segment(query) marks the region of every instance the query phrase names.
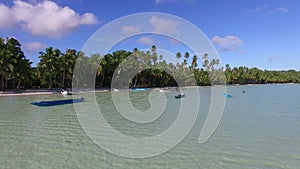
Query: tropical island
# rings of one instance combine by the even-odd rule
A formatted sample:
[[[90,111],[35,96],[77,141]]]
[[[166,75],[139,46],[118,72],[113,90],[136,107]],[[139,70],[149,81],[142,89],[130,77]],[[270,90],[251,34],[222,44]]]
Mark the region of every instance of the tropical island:
[[[81,71],[95,73],[95,86],[98,88],[105,87],[110,88],[111,83],[114,72],[120,63],[130,56],[134,58],[132,66],[136,66],[140,64],[144,64],[151,65],[151,68],[143,70],[132,79],[129,83],[131,87],[159,87],[176,86],[178,85],[175,79],[179,79],[185,85],[190,85],[207,86],[224,82],[229,85],[259,84],[278,83],[300,83],[300,72],[295,70],[278,71],[272,70],[261,70],[255,67],[249,68],[245,66],[235,67],[231,68],[229,64],[221,68],[219,59],[210,59],[206,53],[202,56],[191,55],[187,52],[183,53],[178,52],[174,57],[178,60],[177,64],[167,62],[162,55],[158,55],[154,45],[147,51],[141,51],[136,48],[133,51],[119,50],[104,55],[94,54],[91,56],[86,56],[82,51],[78,51],[74,49],[66,49],[65,52],[48,46],[44,51],[39,52],[39,56],[40,60],[36,67],[33,67],[31,62],[25,55],[18,40],[14,38],[0,38],[0,86],[2,91],[9,90],[14,90],[38,88],[46,88],[50,89],[72,87],[72,78],[80,80],[81,77],[74,77],[73,72],[76,62],[84,63],[85,66],[81,68]],[[172,72],[171,74],[164,71],[166,68]],[[186,73],[191,71],[194,77]],[[191,78],[197,80],[191,84]],[[200,57],[202,65],[198,64]],[[213,71],[216,73],[209,74]]]

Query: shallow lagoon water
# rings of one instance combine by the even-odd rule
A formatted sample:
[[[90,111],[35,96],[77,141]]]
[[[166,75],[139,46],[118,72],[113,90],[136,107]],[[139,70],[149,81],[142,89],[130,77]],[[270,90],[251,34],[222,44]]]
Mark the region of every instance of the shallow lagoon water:
[[[217,129],[211,138],[202,145],[197,141],[210,105],[210,88],[206,87],[200,88],[200,112],[192,129],[182,142],[168,152],[151,158],[131,159],[112,154],[106,151],[93,142],[86,134],[78,120],[73,105],[65,105],[49,107],[37,107],[29,104],[34,101],[41,100],[63,99],[60,94],[32,96],[18,96],[0,97],[0,168],[10,169],[59,168],[168,168],[214,168],[244,168],[248,169],[257,168],[298,168],[300,159],[300,85],[289,84],[281,85],[262,85],[228,86],[227,90],[233,97],[227,99],[223,117]],[[121,133],[135,137],[149,137],[161,133],[171,125],[178,114],[179,100],[174,99],[176,92],[165,93],[168,100],[165,112],[155,122],[147,124],[139,124],[129,121],[118,114],[114,106],[109,92],[96,93],[97,101],[105,118],[112,127]],[[138,110],[147,110],[150,106],[148,99],[148,91],[130,93],[132,103]],[[194,89],[190,88],[183,92],[193,92]],[[114,144],[119,145],[117,140]]]

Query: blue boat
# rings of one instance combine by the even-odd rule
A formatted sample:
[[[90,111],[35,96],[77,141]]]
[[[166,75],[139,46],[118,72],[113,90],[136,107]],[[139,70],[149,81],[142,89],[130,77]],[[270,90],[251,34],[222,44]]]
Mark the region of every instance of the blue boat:
[[[149,89],[147,88],[133,88],[129,90],[133,91],[145,91]]]
[[[224,93],[225,94],[221,94],[226,98],[229,98],[234,97],[232,95]]]
[[[39,106],[53,106],[66,104],[70,104],[74,103],[83,102],[84,100],[84,98],[82,97],[74,99],[61,100],[45,101],[39,101],[31,103],[32,105]]]

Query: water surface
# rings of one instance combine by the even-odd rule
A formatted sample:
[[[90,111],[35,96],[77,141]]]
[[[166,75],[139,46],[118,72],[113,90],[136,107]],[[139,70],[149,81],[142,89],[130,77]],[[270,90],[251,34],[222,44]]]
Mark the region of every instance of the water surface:
[[[210,105],[210,88],[204,86],[200,90],[200,111],[194,127],[183,141],[170,151],[155,157],[140,159],[134,159],[122,157],[109,153],[98,146],[88,137],[78,121],[73,105],[65,105],[49,107],[37,107],[29,104],[34,101],[41,100],[63,99],[60,94],[33,96],[20,96],[0,97],[0,168],[10,169],[59,168],[154,168],[196,168],[212,169],[223,168],[243,168],[247,169],[258,168],[285,168],[295,169],[300,165],[300,85],[286,84],[282,85],[228,86],[228,92],[234,97],[227,99],[223,117],[216,131],[210,139],[204,144],[199,144],[198,138]],[[168,101],[166,110],[155,122],[147,124],[140,124],[132,122],[122,117],[116,110],[112,102],[110,92],[96,93],[96,97],[105,118],[112,127],[122,133],[134,137],[148,137],[156,135],[162,132],[172,125],[178,114],[179,107],[178,100],[174,99],[175,92],[165,93]],[[147,110],[150,106],[148,99],[149,91],[132,93],[130,94],[132,103],[138,110]],[[185,93],[191,92],[195,89],[186,89]],[[117,140],[113,144],[118,144]]]

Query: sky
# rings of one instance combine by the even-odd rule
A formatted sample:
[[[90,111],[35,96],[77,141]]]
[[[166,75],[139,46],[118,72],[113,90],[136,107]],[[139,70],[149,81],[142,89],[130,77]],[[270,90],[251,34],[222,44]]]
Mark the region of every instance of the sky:
[[[228,64],[232,67],[244,66],[272,70],[300,70],[300,0],[0,0],[0,37],[4,38],[9,37],[16,38],[22,45],[22,49],[25,53],[26,57],[32,61],[34,66],[39,60],[38,56],[40,51],[45,51],[45,47],[53,47],[64,51],[68,48],[81,50],[91,36],[111,22],[115,21],[122,17],[138,13],[149,12],[157,12],[169,14],[183,19],[194,25],[202,32],[217,51],[222,64]],[[185,52],[181,40],[150,34],[141,34],[141,35],[129,38],[117,44],[112,50],[123,49],[131,51],[135,47],[142,49],[150,48],[152,45],[156,45],[159,49],[168,51],[174,54],[176,51]],[[156,30],[163,30],[176,33],[177,23],[171,19],[153,17],[149,21]],[[138,33],[144,25],[140,25],[132,23],[127,25],[124,23],[118,31],[124,32],[133,32]],[[180,30],[182,34],[186,34],[189,28]],[[201,51],[197,51],[196,55],[201,57]]]

